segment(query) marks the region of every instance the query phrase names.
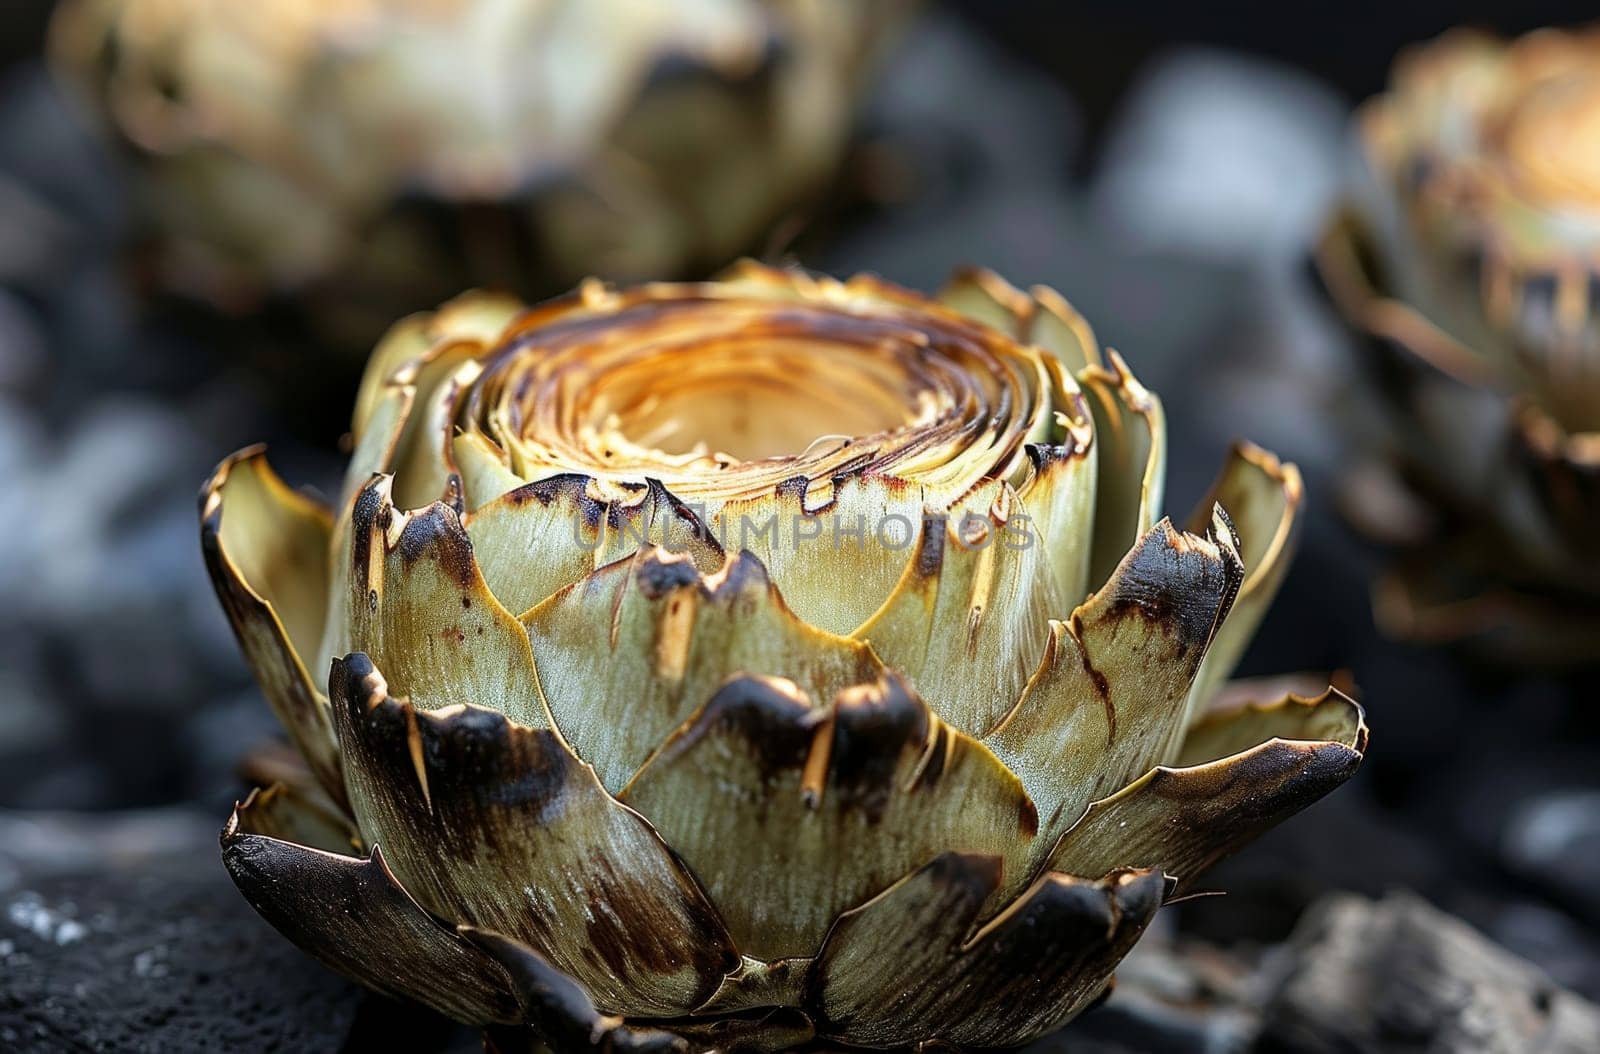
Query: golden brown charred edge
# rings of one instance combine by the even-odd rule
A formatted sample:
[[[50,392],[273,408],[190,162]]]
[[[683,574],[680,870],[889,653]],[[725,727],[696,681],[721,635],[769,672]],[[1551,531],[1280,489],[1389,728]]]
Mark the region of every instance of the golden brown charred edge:
[[[255,910],[297,946],[332,969],[390,997],[415,1000],[462,1022],[481,1025],[522,1021],[523,1012],[506,971],[422,909],[398,883],[376,847],[368,858],[334,854],[285,841],[253,829],[253,811],[258,803],[254,795],[235,810],[221,836],[222,859],[236,886]]]
[[[307,794],[304,790],[280,782],[252,790],[239,810],[248,816],[250,833],[264,835],[282,841],[344,855],[358,854],[364,850],[363,842],[352,820],[330,803],[318,792]]]
[[[691,724],[676,734],[651,762],[658,767],[674,763],[709,738],[731,736],[746,744],[764,779],[784,769],[805,769],[826,715],[767,679],[740,675],[718,690]]]
[[[1328,685],[1316,693],[1298,694],[1292,691],[1263,699],[1259,694],[1235,696],[1229,708],[1216,705],[1188,730],[1179,759],[1170,767],[1178,769],[1199,767],[1242,754],[1271,739],[1317,743],[1324,742],[1340,743],[1364,755],[1369,733],[1362,708],[1342,690]],[[1269,689],[1271,684],[1260,684],[1256,690]]]
[[[487,1038],[491,1049],[507,1053],[542,1050],[569,1052],[593,1051],[605,1054],[667,1054],[687,1054],[689,1046],[683,1038],[652,1028],[629,1028],[621,1019],[600,1013],[583,988],[526,945],[490,931],[462,925],[457,931],[466,943],[498,965],[508,975],[521,1000],[523,1028],[493,1029]]]
[[[1409,391],[1416,386],[1419,366],[1427,374],[1438,374],[1471,387],[1496,388],[1504,383],[1482,360],[1412,307],[1390,295],[1379,271],[1375,250],[1361,220],[1351,208],[1340,211],[1324,231],[1313,253],[1314,274],[1321,288],[1341,316],[1374,352],[1371,363],[1384,390]]]
[[[601,961],[620,986],[642,971],[657,975],[691,971],[698,986],[686,1001],[696,1006],[712,995],[722,977],[741,961],[717,913],[677,858],[642,818],[616,804],[553,731],[517,726],[502,714],[470,705],[426,712],[389,696],[384,680],[367,656],[357,653],[334,662],[329,684],[336,724],[362,829],[382,840],[418,899],[440,914],[488,929],[487,921],[500,918],[496,929],[567,965],[555,950],[581,945]],[[519,891],[530,881],[525,862],[535,847],[551,848],[548,828],[579,807],[591,809],[593,829],[565,832],[574,854],[571,895],[591,897],[589,929],[582,942],[529,904]],[[598,848],[608,838],[632,839],[649,846],[654,870],[635,874],[637,860],[612,860]],[[468,867],[489,878],[464,879]]]
[[[1246,440],[1238,440],[1233,443],[1221,471],[1193,512],[1186,529],[1192,533],[1201,534],[1210,526],[1209,519],[1216,507],[1227,508],[1225,498],[1230,476],[1230,467],[1234,461],[1243,461],[1253,466],[1277,485],[1283,495],[1285,509],[1275,534],[1261,552],[1239,552],[1239,557],[1249,565],[1248,583],[1253,589],[1259,577],[1269,573],[1271,565],[1269,557],[1291,545],[1300,524],[1299,510],[1305,495],[1303,479],[1297,466]]]
[[[1050,873],[1039,879],[1007,910],[975,931],[983,906],[1001,881],[999,861],[992,857],[947,852],[863,907],[844,915],[830,932],[808,978],[805,1004],[821,1036],[866,1046],[903,1043],[951,1044],[959,1048],[1013,1046],[1051,1031],[1099,999],[1112,974],[1161,905],[1167,881],[1159,872],[1118,870],[1095,882]],[[869,941],[897,944],[916,950],[899,957],[875,956],[862,945]],[[922,933],[894,932],[897,919],[919,918],[932,928]]]
[[[1223,510],[1213,506],[1214,545],[1201,548],[1195,538],[1178,533],[1168,520],[1162,520],[1137,544],[1110,580],[1112,591],[1105,599],[1102,616],[1114,622],[1137,616],[1153,624],[1176,644],[1176,660],[1191,662],[1196,668],[1207,647],[1231,609],[1246,575],[1235,545],[1232,526]],[[1181,591],[1171,587],[1176,581],[1186,585]]]
[[[822,1034],[837,1036],[850,1030],[849,1015],[828,1012],[834,990],[842,989],[849,1001],[871,1007],[872,992],[850,990],[859,982],[855,977],[835,976],[841,952],[850,950],[869,913],[878,912],[881,918],[896,910],[899,898],[909,901],[913,889],[919,902],[933,905],[927,916],[939,921],[939,930],[921,934],[903,934],[902,939],[920,946],[925,954],[945,961],[959,952],[962,941],[974,930],[985,901],[998,889],[1004,873],[1000,857],[947,851],[873,900],[844,915],[833,924],[806,977],[803,1003]],[[887,988],[902,979],[893,975],[905,963],[885,960],[882,984]],[[917,977],[914,984],[927,985],[933,978]],[[926,964],[926,957],[919,957],[918,964]]]
[[[659,754],[656,764],[669,764],[711,736],[735,735],[757,762],[764,780],[772,781],[782,770],[801,770],[808,801],[815,807],[825,798],[845,812],[859,811],[868,823],[877,823],[897,790],[894,775],[907,751],[925,751],[931,760],[919,769],[915,789],[929,789],[938,783],[945,754],[942,743],[928,744],[932,716],[896,675],[887,672],[876,684],[858,686],[841,694],[830,709],[812,708],[769,680],[753,677],[736,677],[715,694],[696,721]]]
[[[242,651],[256,667],[259,678],[269,676],[262,666],[268,664],[278,673],[268,700],[284,710],[277,716],[321,787],[342,807],[347,807],[344,783],[331,725],[325,705],[315,694],[302,661],[289,641],[284,626],[267,601],[247,583],[225,553],[221,541],[223,505],[219,494],[234,466],[262,454],[266,448],[260,444],[244,448],[225,459],[202,486],[199,496],[200,540],[203,559],[212,585]],[[258,649],[271,653],[260,661],[256,657]]]
[[[1020,341],[1028,341],[1031,337],[1034,318],[1039,308],[1037,301],[1031,296],[1018,289],[997,273],[987,268],[965,264],[955,269],[946,283],[946,290],[965,283],[979,288],[1012,316],[1012,327],[1011,335]]]
[[[1187,768],[1158,767],[1116,795],[1093,804],[1083,818],[1065,834],[1052,856],[1050,867],[1076,874],[1096,874],[1111,866],[1159,867],[1174,879],[1174,896],[1182,893],[1211,865],[1320,799],[1350,778],[1363,762],[1368,736],[1363,722],[1353,743],[1270,740],[1248,751],[1206,764]]]

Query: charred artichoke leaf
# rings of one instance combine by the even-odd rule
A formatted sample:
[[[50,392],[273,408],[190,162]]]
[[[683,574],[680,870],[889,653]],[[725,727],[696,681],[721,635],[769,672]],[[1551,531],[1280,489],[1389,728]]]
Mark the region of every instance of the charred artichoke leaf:
[[[1192,688],[1183,722],[1184,728],[1194,722],[1232,672],[1253,637],[1282,584],[1293,556],[1304,487],[1297,467],[1248,442],[1235,443],[1219,475],[1190,518],[1189,531],[1204,531],[1216,507],[1225,509],[1234,528],[1245,574],[1236,600],[1212,642]]]
[[[385,415],[386,398],[379,398],[378,410],[371,424],[388,426],[393,438],[386,461],[375,470],[395,477],[395,503],[404,509],[414,509],[440,497],[452,472],[445,456],[446,440],[454,436],[453,404],[465,391],[458,382],[483,371],[479,362],[486,348],[476,341],[437,341],[418,357],[404,362],[390,376],[383,397],[394,398],[394,392],[407,392],[405,413],[395,422]],[[441,422],[438,402],[443,395],[452,395]],[[349,484],[365,485],[366,479],[349,480]]]
[[[739,673],[783,675],[810,698],[831,699],[848,686],[875,681],[883,668],[867,645],[815,629],[790,612],[757,557],[743,551],[713,576],[704,576],[689,557],[655,548],[602,568],[523,615],[551,715],[564,738],[597,772],[607,789],[618,792],[671,734],[697,713],[727,679]]]
[[[391,384],[382,388],[364,426],[352,434],[352,454],[342,482],[338,521],[335,532],[336,542],[348,542],[348,521],[355,498],[373,475],[392,472],[403,433],[412,413],[416,400],[416,386],[404,384]],[[336,553],[334,566],[339,566]]]
[[[462,925],[457,930],[462,939],[500,965],[510,978],[520,998],[525,1025],[517,1028],[492,1028],[486,1032],[486,1047],[498,1054],[520,1054],[546,1050],[572,1052],[593,1051],[608,1054],[687,1054],[689,1047],[684,1038],[657,1029],[628,1027],[619,1017],[604,1014],[597,1009],[586,990],[527,945],[495,932]]]
[[[695,513],[653,480],[625,486],[614,483],[604,492],[590,476],[563,474],[518,486],[468,514],[465,522],[487,584],[508,610],[525,613],[601,567],[613,564],[655,544],[687,556],[703,573],[713,573],[724,565],[725,551]],[[539,553],[538,560],[529,560],[528,553]]]
[[[933,1041],[987,1047],[1009,1047],[1046,1034],[1094,1002],[1109,983],[1113,971],[1161,905],[1166,881],[1159,872],[1118,870],[1095,882],[1053,873],[1042,876],[1004,912],[977,929],[982,910],[1001,883],[1001,861],[991,856],[947,852],[844,917],[832,928],[812,970],[808,1004],[820,1035],[864,1046]]]
[[[435,914],[523,941],[580,984],[607,1012],[666,1017],[685,1014],[706,1000],[740,959],[725,929],[700,889],[648,823],[608,795],[589,767],[576,759],[553,731],[520,727],[501,714],[469,705],[431,713],[390,697],[382,675],[366,656],[356,654],[334,664],[330,688],[353,808],[362,831],[382,846],[405,887]]]
[[[849,635],[869,619],[894,589],[913,551],[928,498],[919,485],[887,475],[859,473],[808,485],[803,477],[758,496],[728,501],[710,517],[713,534],[728,551],[748,550],[760,560],[790,608],[804,621],[834,634]]]
[[[1218,511],[1210,538],[1180,533],[1163,519],[1128,553],[1105,587],[1076,610],[1067,622],[1055,622],[1043,660],[1012,711],[984,741],[1020,778],[1040,810],[1041,834],[1032,854],[1035,865],[1096,800],[1118,791],[1162,759],[1179,734],[1185,700],[1219,624],[1225,619],[1244,574],[1227,519]],[[1028,879],[1025,875],[1007,875],[1009,889]]]
[[[499,336],[516,316],[528,308],[518,298],[505,294],[475,291],[456,297],[435,310],[414,314],[395,324],[380,340],[366,364],[357,394],[351,428],[358,438],[364,433],[385,388],[403,366],[426,355],[430,349],[448,341],[488,344]]]
[[[958,270],[940,291],[937,298],[940,303],[974,320],[997,329],[1019,341],[1043,347],[1074,376],[1089,366],[1104,366],[1099,345],[1091,326],[1076,309],[1056,291],[1044,286],[1034,286],[1026,294],[994,272],[983,268],[964,268]]]
[[[1097,484],[1098,461],[1091,414],[1084,396],[1069,375],[1062,373],[1057,399],[1059,432],[1050,442],[1030,444],[1025,448],[1031,468],[1018,489],[1034,544],[1041,546],[1055,583],[1055,596],[1064,604],[1078,604],[1088,593]]]
[[[202,489],[200,498],[201,542],[207,569],[241,646],[273,710],[322,787],[337,799],[342,799],[343,784],[327,700],[311,677],[307,663],[316,661],[323,626],[332,515],[325,507],[288,487],[269,467],[262,446],[244,449],[221,463]]]
[[[352,823],[337,807],[304,790],[281,782],[252,790],[238,811],[249,819],[245,829],[248,833],[265,836],[304,847],[347,856],[358,854],[363,848],[362,838]]]
[[[790,681],[744,676],[731,680],[673,737],[622,792],[620,798],[648,818],[699,877],[744,953],[765,960],[813,955],[832,921],[943,851],[958,850],[1017,860],[1036,832],[1037,814],[1021,784],[987,749],[939,720],[892,672],[876,683],[854,686],[839,694],[830,707],[814,707]]]
[[[1023,342],[1029,341],[1039,307],[1037,301],[994,272],[984,268],[965,267],[957,270],[940,290],[937,297],[939,303],[973,320]]]
[[[389,473],[394,477],[394,501],[402,509],[417,508],[439,499],[452,489],[461,490],[459,473],[455,470],[453,442],[460,403],[470,394],[470,385],[482,371],[483,344],[459,341],[436,345],[426,356],[401,368],[393,382],[412,388],[415,393],[409,413],[396,444]]]
[[[1154,523],[1162,502],[1166,461],[1166,425],[1160,398],[1140,385],[1116,351],[1108,351],[1110,368],[1090,366],[1077,377],[1094,417],[1094,444],[1097,460],[1095,510],[1088,587],[1097,591],[1117,566],[1125,553]]]
[[[359,493],[351,516],[352,549],[342,584],[350,620],[334,643],[334,654],[363,651],[392,678],[396,690],[420,708],[432,710],[463,702],[496,710],[529,727],[550,726],[527,637],[521,626],[490,591],[476,563],[470,539],[453,506],[441,501],[412,512],[400,512],[390,500],[391,477],[377,476]]]
[[[530,482],[512,469],[506,452],[486,437],[475,432],[458,430],[452,441],[453,458],[462,479],[469,530],[472,516],[481,509]],[[575,528],[568,523],[567,534],[572,536]]]
[[[306,823],[281,816],[286,799],[255,793],[235,810],[221,837],[223,861],[233,881],[255,910],[294,944],[335,971],[394,998],[411,999],[458,1020],[477,1025],[518,1022],[524,1019],[508,975],[494,960],[467,943],[418,905],[394,877],[378,848],[365,858],[297,843],[279,836],[288,829],[303,829]]]
[[[1206,714],[1189,729],[1175,763],[1177,767],[1196,767],[1243,753],[1275,738],[1287,741],[1337,743],[1364,750],[1364,713],[1358,704],[1331,686],[1313,697],[1291,693],[1269,701],[1251,701]]]
[[[1091,367],[1102,367],[1106,364],[1096,337],[1088,321],[1058,292],[1046,286],[1033,286],[1030,291],[1039,306],[1028,339],[1047,350],[1075,376]]]
[[[1007,483],[997,480],[980,485],[943,515],[927,515],[913,556],[885,605],[853,635],[870,643],[886,665],[905,675],[939,716],[963,733],[981,737],[1008,712],[1037,666],[1048,639],[1050,614],[1061,609],[1046,553],[1023,516],[1023,505]]]
[[[1333,790],[1354,774],[1366,751],[1367,732],[1360,706],[1331,688],[1317,700],[1291,697],[1269,707],[1250,707],[1200,723],[1179,758],[1196,762],[1186,767],[1157,767],[1112,797],[1095,802],[1050,855],[1050,868],[1073,875],[1102,872],[1109,860],[1120,866],[1157,867],[1175,880],[1177,893],[1187,889],[1206,868]],[[1253,742],[1257,744],[1211,761],[1205,756]]]

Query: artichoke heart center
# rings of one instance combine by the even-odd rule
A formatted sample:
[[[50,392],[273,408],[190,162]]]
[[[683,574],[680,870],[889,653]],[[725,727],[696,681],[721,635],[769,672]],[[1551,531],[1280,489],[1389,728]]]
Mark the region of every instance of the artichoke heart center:
[[[612,379],[627,402],[605,401],[605,415],[623,442],[672,457],[701,454],[720,462],[756,461],[804,455],[817,441],[831,437],[863,437],[918,425],[932,399],[929,391],[894,373],[871,349],[844,348],[815,339],[762,337],[724,341],[662,371],[649,364],[635,364]]]
[[[817,485],[847,472],[930,472],[942,465],[956,494],[991,475],[1014,472],[1022,442],[1049,423],[1051,406],[1036,353],[994,332],[929,312],[852,310],[846,305],[686,296],[676,300],[620,304],[600,316],[553,324],[508,347],[486,377],[484,430],[512,449],[531,478],[539,471],[580,471],[598,480],[656,479],[681,497],[722,499],[753,494],[799,476]]]

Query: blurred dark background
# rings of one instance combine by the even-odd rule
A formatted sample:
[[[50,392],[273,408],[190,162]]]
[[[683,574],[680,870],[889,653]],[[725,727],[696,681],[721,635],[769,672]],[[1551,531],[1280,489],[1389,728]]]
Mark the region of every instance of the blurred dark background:
[[[1174,911],[1182,937],[1240,952],[1281,943],[1309,903],[1330,890],[1414,890],[1589,997],[1600,996],[1600,735],[1592,684],[1578,677],[1507,675],[1452,654],[1385,643],[1373,630],[1365,585],[1382,561],[1337,520],[1331,496],[1345,453],[1328,405],[1350,368],[1342,336],[1305,277],[1305,249],[1342,185],[1348,108],[1382,87],[1396,50],[1462,23],[1512,33],[1593,16],[1588,4],[1211,4],[952,0],[911,29],[864,105],[863,139],[892,147],[916,176],[903,199],[851,203],[797,246],[803,263],[840,274],[864,268],[927,290],[959,263],[987,264],[1017,283],[1059,287],[1166,400],[1172,429],[1169,508],[1180,511],[1202,493],[1229,440],[1243,433],[1303,465],[1312,495],[1301,556],[1242,672],[1350,671],[1369,708],[1374,751],[1355,782],[1216,872],[1209,884],[1232,893]],[[249,917],[215,860],[214,832],[243,787],[236,770],[245,753],[275,733],[204,580],[195,540],[193,490],[222,454],[261,439],[288,480],[329,487],[355,370],[334,361],[301,380],[259,362],[305,361],[292,328],[235,326],[146,305],[126,287],[116,259],[129,208],[119,167],[57,97],[39,62],[50,2],[7,0],[0,21],[0,477],[6,560],[0,568],[0,904],[0,1050],[21,1030],[98,1028],[106,1050],[131,1028],[174,1050],[220,1026],[178,991],[237,970],[258,988],[221,1005],[288,1048],[348,1050],[398,1029],[455,1043],[457,1034],[336,986]],[[135,983],[72,1000],[73,987],[118,955],[141,963]],[[1147,1049],[1197,1049],[1178,1025]]]

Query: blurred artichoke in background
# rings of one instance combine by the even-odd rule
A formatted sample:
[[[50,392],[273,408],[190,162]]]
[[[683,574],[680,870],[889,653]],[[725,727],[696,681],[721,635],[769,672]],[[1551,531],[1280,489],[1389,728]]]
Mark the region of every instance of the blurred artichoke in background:
[[[759,245],[786,215],[818,194],[841,160],[858,96],[880,47],[913,0],[698,0],[669,4],[623,0],[279,0],[256,5],[199,0],[65,0],[55,20],[51,50],[66,80],[84,91],[139,157],[157,284],[241,310],[277,293],[304,307],[330,332],[367,346],[394,319],[477,283],[548,296],[595,272],[621,280],[708,271]]]
[[[218,593],[267,694],[307,762],[308,775],[251,795],[223,832],[225,864],[255,909],[315,957],[374,988],[498,1030],[500,1048],[535,1037],[556,1049],[781,1049],[817,1038],[868,1048],[1016,1045],[1054,1029],[1094,1002],[1159,906],[1212,862],[1349,778],[1366,748],[1361,709],[1336,691],[1245,706],[1212,704],[1284,574],[1301,499],[1299,473],[1254,447],[1238,446],[1186,533],[1159,519],[1166,438],[1161,405],[1055,292],[1022,293],[987,272],[959,275],[935,301],[866,276],[845,282],[745,263],[714,283],[614,289],[596,282],[536,308],[478,293],[400,323],[377,348],[356,402],[352,464],[333,508],[287,488],[253,449],[227,459],[202,492],[202,543]]]
[[[1323,283],[1366,350],[1376,418],[1363,423],[1373,460],[1346,497],[1357,524],[1412,550],[1377,587],[1377,613],[1386,630],[1409,638],[1471,642],[1479,653],[1514,662],[1561,664],[1600,660],[1600,562],[1594,558],[1593,525],[1600,520],[1600,33],[1544,30],[1510,43],[1459,30],[1401,57],[1394,68],[1391,90],[1366,104],[1356,124],[1365,167],[1359,191],[1326,231],[1316,257]]]

